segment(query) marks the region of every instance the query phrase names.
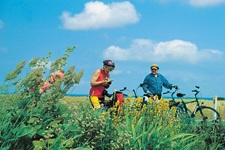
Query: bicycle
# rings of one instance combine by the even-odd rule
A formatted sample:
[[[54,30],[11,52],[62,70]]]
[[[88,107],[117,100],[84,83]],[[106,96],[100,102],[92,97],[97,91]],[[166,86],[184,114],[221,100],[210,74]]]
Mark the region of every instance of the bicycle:
[[[102,94],[102,95],[107,97],[110,99],[108,100],[107,101],[108,104],[107,105],[103,104],[102,105],[103,110],[107,110],[106,111],[110,108],[115,107],[117,112],[117,113],[122,110],[122,109],[124,102],[124,97],[128,95],[124,93],[123,92],[128,89],[125,86],[123,89],[119,90],[113,90],[115,91],[111,94],[110,95],[106,89],[105,89]]]
[[[146,93],[143,94],[143,97],[137,96],[137,91],[140,87],[141,89],[144,83],[141,83],[137,88],[132,90],[132,91],[134,94],[135,100],[132,106],[135,106],[138,111],[142,110],[142,109],[145,104],[146,106],[149,100],[150,97],[151,99],[154,103],[158,104],[159,102],[158,96],[156,95],[152,97],[152,96]]]
[[[133,107],[137,108],[135,109],[139,111],[143,108],[144,104],[147,104],[148,99],[147,94],[144,94],[143,97],[137,96],[137,93],[138,89],[142,87],[143,85],[143,83],[139,84],[137,88],[132,90],[132,91],[134,94],[134,103],[133,101],[132,107]],[[131,91],[130,89],[129,91]]]
[[[183,98],[185,95],[186,94],[178,93],[177,92],[177,97],[181,99],[181,103],[174,107],[178,108],[177,109],[177,116],[181,118],[190,118],[194,120],[195,121],[199,122],[199,121],[204,123],[208,122],[212,122],[216,123],[221,121],[221,118],[219,112],[213,108],[208,106],[203,106],[204,103],[202,101],[201,105],[197,96],[200,92],[199,88],[200,88],[199,86],[195,86],[195,89],[191,91],[195,93],[195,100],[186,102],[183,99]],[[194,110],[192,112],[191,110],[187,108],[187,104],[189,104],[190,103],[196,103]]]
[[[193,112],[189,109],[188,109],[184,101],[183,102],[183,98],[181,102],[176,102],[175,97],[174,99],[174,94],[179,90],[178,88],[173,91],[169,90],[169,91],[163,93],[163,95],[170,93],[171,93],[171,96],[172,100],[168,100],[169,104],[169,108],[172,109],[172,107],[176,107],[176,111],[175,116],[177,118],[181,118],[179,119],[184,120],[192,117],[190,117],[192,113]],[[184,94],[182,94],[182,97],[186,95]],[[180,97],[181,92],[179,95]]]
[[[123,87],[125,88],[118,90],[116,90],[111,94],[110,95],[106,89],[102,92],[102,95],[107,97],[108,98],[107,101],[108,104],[106,105],[101,102],[100,101],[101,107],[102,109],[106,111],[111,108],[114,107],[116,108],[116,112],[118,113],[122,110],[123,104],[124,106],[125,97],[129,96],[123,92],[126,91],[133,92],[135,97],[135,100],[139,99],[141,103],[140,106],[141,107],[140,110],[142,109],[143,105],[147,103],[147,100],[144,100],[144,97],[142,98],[138,97],[137,94],[137,89],[139,89],[144,84],[140,84],[137,88],[135,91],[135,89],[131,90],[127,89],[127,87]],[[133,107],[134,105],[135,101],[132,105]],[[143,95],[146,96],[148,95],[146,94]]]
[[[171,108],[173,106],[177,106],[181,103],[180,102],[176,102],[175,97],[174,99],[174,94],[180,89],[176,88],[175,89],[174,91],[170,90],[166,92],[163,93],[163,95],[170,93],[171,93],[171,96],[172,100],[168,100],[169,102],[169,108]]]

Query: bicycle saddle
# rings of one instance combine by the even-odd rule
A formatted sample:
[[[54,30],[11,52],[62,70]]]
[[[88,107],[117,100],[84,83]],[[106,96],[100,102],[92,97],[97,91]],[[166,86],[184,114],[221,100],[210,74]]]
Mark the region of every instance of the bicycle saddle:
[[[177,93],[177,97],[182,97],[186,95],[187,94]]]

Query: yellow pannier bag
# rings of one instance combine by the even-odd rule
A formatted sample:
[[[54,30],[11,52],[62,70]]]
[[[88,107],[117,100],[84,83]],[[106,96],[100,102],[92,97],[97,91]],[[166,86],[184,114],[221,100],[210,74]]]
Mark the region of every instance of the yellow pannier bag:
[[[97,96],[90,96],[90,100],[91,102],[93,107],[96,108],[100,108],[101,106],[99,102],[99,100]]]

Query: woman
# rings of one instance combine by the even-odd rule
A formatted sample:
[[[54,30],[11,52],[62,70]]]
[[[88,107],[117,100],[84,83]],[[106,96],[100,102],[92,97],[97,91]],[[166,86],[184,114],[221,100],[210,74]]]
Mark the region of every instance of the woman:
[[[111,60],[104,60],[103,63],[103,68],[99,69],[96,70],[93,74],[90,82],[91,88],[89,93],[91,102],[92,102],[92,106],[95,108],[100,108],[100,104],[101,104],[103,103],[106,107],[108,103],[107,102],[104,98],[103,94],[102,94],[105,89],[109,87],[111,83],[110,78],[110,74],[109,74],[115,67],[115,63]]]

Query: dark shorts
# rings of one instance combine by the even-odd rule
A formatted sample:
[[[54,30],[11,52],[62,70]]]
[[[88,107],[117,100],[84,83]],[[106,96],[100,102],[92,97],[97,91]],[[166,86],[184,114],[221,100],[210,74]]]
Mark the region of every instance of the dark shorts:
[[[99,99],[99,103],[102,104],[105,99],[104,100],[104,96],[103,98],[97,98]]]

